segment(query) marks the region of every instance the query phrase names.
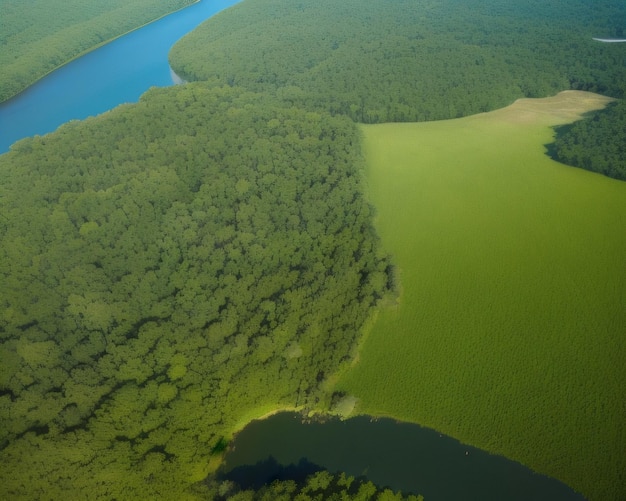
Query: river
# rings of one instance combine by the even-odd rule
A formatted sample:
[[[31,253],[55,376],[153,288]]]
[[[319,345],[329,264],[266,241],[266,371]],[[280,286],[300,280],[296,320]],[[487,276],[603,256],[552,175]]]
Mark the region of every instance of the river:
[[[65,122],[99,114],[109,110],[120,104],[134,102],[151,86],[168,86],[174,84],[168,61],[168,53],[174,43],[205,20],[226,8],[236,4],[240,0],[202,0],[119,38],[62,66],[16,96],[0,105],[0,153],[6,152],[14,142],[25,137],[44,134],[53,131]]]
[[[232,480],[244,487],[256,487],[275,478],[299,478],[321,469],[327,469],[333,472],[343,471],[354,477],[363,475],[379,486],[385,486],[408,493],[421,494],[429,501],[469,500],[492,501],[584,501],[583,497],[564,484],[554,479],[538,474],[518,463],[463,444],[454,439],[420,426],[387,419],[374,420],[363,416],[346,420],[330,419],[324,422],[303,423],[300,415],[285,412],[251,423],[238,434],[231,445],[220,473],[221,478]]]

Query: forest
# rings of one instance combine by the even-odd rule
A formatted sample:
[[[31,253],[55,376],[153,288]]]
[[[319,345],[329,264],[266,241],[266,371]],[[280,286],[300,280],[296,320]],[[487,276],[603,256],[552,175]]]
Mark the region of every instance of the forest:
[[[404,495],[400,492],[395,492],[387,488],[381,488],[363,477],[356,478],[342,473],[333,473],[321,470],[306,476],[291,475],[287,474],[275,480],[268,485],[258,485],[251,488],[243,488],[236,482],[228,480],[210,482],[211,496],[216,501],[223,501],[227,500],[238,501],[338,501],[425,501],[422,495]]]
[[[626,23],[626,7],[621,0],[595,2],[413,1],[247,0],[211,19],[172,49],[171,66],[191,84],[165,89],[152,89],[135,105],[125,105],[96,118],[66,124],[53,134],[19,141],[0,160],[0,457],[3,467],[0,497],[11,499],[210,499],[215,493],[205,479],[216,467],[231,435],[249,420],[277,408],[327,410],[331,404],[334,374],[353,360],[364,327],[379,305],[401,290],[391,258],[382,249],[373,226],[375,212],[367,199],[359,122],[412,121],[452,118],[499,108],[520,97],[546,96],[567,88],[589,90],[621,98],[626,77],[626,54],[622,45],[592,42],[592,36],[609,36]],[[2,46],[3,76],[0,99],[6,99],[58,65],[100,43],[189,2],[185,1],[88,4],[95,16],[79,1],[40,8],[2,0]],[[259,493],[240,493],[241,499],[269,499],[279,491],[287,496],[321,495],[322,490],[304,485],[276,484]],[[364,484],[364,498],[403,499]],[[332,484],[324,475],[307,481]]]
[[[549,152],[553,158],[566,164],[576,166],[614,178],[626,181],[626,101],[622,100],[610,105],[605,109],[595,113],[589,119],[576,122],[572,125],[557,127],[555,142],[549,146]]]
[[[623,97],[623,83],[626,79],[626,52],[621,44],[604,44],[591,40],[598,33],[612,33],[626,24],[626,7],[622,1],[582,2],[557,1],[505,2],[498,0],[459,2],[454,0],[422,1],[407,0],[366,2],[359,0],[304,2],[287,2],[283,0],[257,0],[236,5],[202,25],[175,45],[170,54],[170,63],[175,72],[187,80],[201,80],[213,83],[243,86],[251,90],[275,93],[290,104],[345,115],[361,123],[420,121],[454,118],[504,107],[520,97],[545,97],[566,89],[587,90],[617,97]]]
[[[359,135],[350,119],[277,106],[263,96],[236,89],[209,89],[197,84],[149,91],[137,106],[124,106],[100,117],[65,125],[52,135],[22,140],[0,159],[1,241],[0,408],[3,479],[0,491],[5,499],[59,499],[71,492],[73,498],[179,498],[189,485],[206,477],[210,462],[243,415],[268,406],[298,408],[324,405],[324,381],[350,358],[361,326],[391,285],[390,263],[380,250],[372,225],[372,209],[363,197]]]
[[[191,4],[194,0],[108,0],[104,2],[95,2],[88,0],[66,0],[60,3],[43,0],[17,1],[12,0],[0,0],[0,65],[3,69],[0,75],[0,103],[17,94],[46,74],[72,59],[127,32],[176,10]]]
[[[626,5],[616,0],[597,2],[503,2],[496,0],[460,3],[450,0],[435,2],[364,2],[353,0],[341,2],[289,3],[278,0],[263,0],[234,6],[222,15],[219,22],[210,21],[181,40],[171,51],[171,66],[186,79],[239,86],[276,94],[290,104],[344,115],[362,123],[429,121],[461,117],[502,107],[521,97],[544,97],[566,89],[591,91],[618,98],[625,96],[626,52],[621,44],[602,44],[592,39],[598,32],[620,37],[626,23]],[[622,105],[590,122],[577,124],[567,137],[560,138],[553,156],[563,162],[623,180],[624,160]]]

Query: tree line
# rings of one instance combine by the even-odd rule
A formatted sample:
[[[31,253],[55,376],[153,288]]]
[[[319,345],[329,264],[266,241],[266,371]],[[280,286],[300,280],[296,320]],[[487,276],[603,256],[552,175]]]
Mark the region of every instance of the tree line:
[[[595,113],[587,119],[576,122],[572,125],[556,127],[556,139],[549,149],[551,156],[561,162],[603,174],[609,177],[626,181],[626,102],[622,100],[611,104],[606,108]]]
[[[599,33],[618,37],[626,24],[626,8],[622,2],[612,0],[594,3],[551,1],[502,4],[496,0],[460,3],[449,0],[428,5],[407,0],[389,3],[352,0],[341,2],[288,3],[275,0],[263,0],[234,7],[187,36],[172,49],[170,57],[172,68],[186,79],[239,86],[275,94],[291,105],[343,115],[362,123],[424,121],[457,118],[506,106],[519,97],[545,97],[566,89],[591,91],[622,99],[626,77],[626,52],[620,44],[602,44],[591,39]],[[557,160],[621,179],[625,161],[616,152],[623,151],[621,121],[612,119],[576,126],[567,139],[559,139]]]
[[[381,251],[372,224],[373,211],[363,196],[358,130],[349,119],[280,106],[263,96],[233,88],[211,89],[196,84],[149,91],[137,105],[124,106],[100,117],[65,125],[52,135],[22,140],[0,159],[0,268],[2,316],[0,320],[0,420],[0,455],[3,465],[2,497],[10,499],[77,498],[177,498],[193,483],[202,479],[243,413],[268,406],[307,408],[325,405],[324,383],[342,364],[351,359],[362,324],[392,285],[390,261]]]
[[[423,495],[405,495],[401,492],[379,487],[364,477],[355,477],[342,473],[332,473],[322,469],[301,478],[295,475],[291,478],[282,476],[268,484],[249,488],[243,488],[234,481],[212,482],[210,487],[212,499],[219,501],[229,500],[234,501],[349,501],[424,501]]]
[[[435,2],[394,1],[364,2],[359,0],[304,2],[260,0],[237,5],[206,23],[180,41],[171,51],[170,62],[175,71],[186,79],[241,86],[252,90],[274,93],[293,105],[345,115],[359,122],[419,121],[455,118],[502,107],[521,97],[544,97],[566,89],[588,90],[618,97],[623,95],[621,84],[626,77],[626,54],[620,44],[601,44],[591,39],[599,33],[613,33],[620,24],[626,24],[626,12],[622,1],[613,0],[590,4],[583,2],[502,2],[495,0],[461,3],[451,0]]]

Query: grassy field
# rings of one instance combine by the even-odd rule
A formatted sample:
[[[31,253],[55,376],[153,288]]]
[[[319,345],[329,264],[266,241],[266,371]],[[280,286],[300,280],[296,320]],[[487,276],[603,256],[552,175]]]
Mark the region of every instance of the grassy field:
[[[356,412],[391,416],[437,429],[465,442],[504,455],[561,480],[594,500],[626,500],[626,183],[556,163],[544,154],[544,144],[551,142],[553,125],[574,120],[581,112],[603,106],[603,98],[586,93],[566,92],[549,99],[521,100],[504,110],[441,122],[363,126],[368,167],[370,197],[378,211],[377,226],[387,250],[393,253],[400,270],[402,293],[397,305],[382,312],[362,345],[358,362],[340,378],[337,387],[360,398]]]

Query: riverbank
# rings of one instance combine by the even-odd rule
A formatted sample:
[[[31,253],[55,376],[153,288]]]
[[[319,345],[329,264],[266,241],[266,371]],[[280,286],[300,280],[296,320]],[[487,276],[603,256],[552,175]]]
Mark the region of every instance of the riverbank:
[[[431,501],[447,501],[451,499],[480,499],[484,501],[522,501],[530,498],[536,501],[582,501],[582,497],[558,481],[535,473],[520,464],[461,443],[434,430],[396,420],[363,416],[343,420],[336,418],[303,420],[299,414],[281,413],[262,421],[254,421],[235,438],[217,478],[235,481],[244,489],[253,478],[255,483],[270,483],[274,478],[284,475],[295,477],[324,469],[332,473],[343,472],[348,476],[366,478],[375,484],[408,493],[421,494]]]
[[[11,145],[22,138],[49,133],[68,121],[79,120],[111,110],[120,104],[137,102],[142,94],[152,86],[163,87],[172,85],[173,81],[168,60],[169,51],[176,41],[213,15],[235,4],[238,0],[215,0],[210,2],[197,2],[114,39],[64,64],[11,99],[0,104],[0,154],[8,151]]]
[[[30,89],[33,86],[51,74],[78,59],[97,50],[102,47],[111,43],[118,39],[119,39],[169,16],[188,8],[200,2],[202,0],[195,0],[194,2],[159,16],[132,29],[119,34],[113,37],[103,41],[85,50],[84,50],[44,73],[21,90],[0,101],[0,105],[6,103],[19,96]]]

